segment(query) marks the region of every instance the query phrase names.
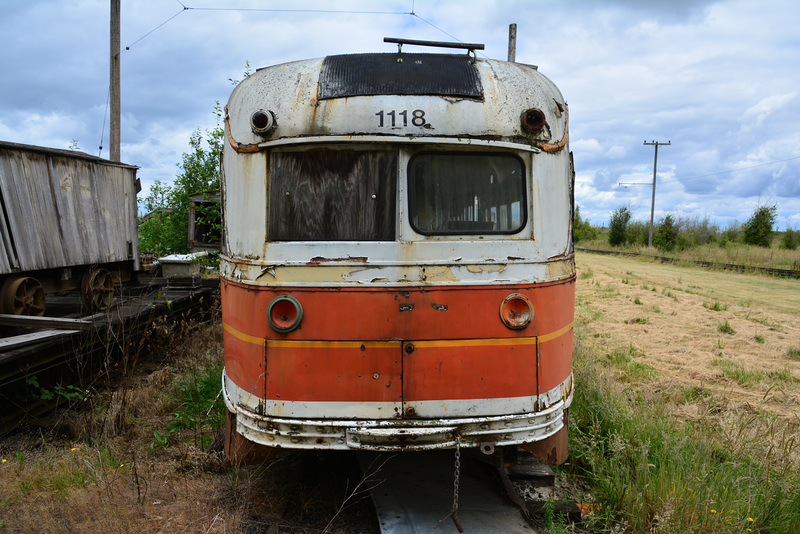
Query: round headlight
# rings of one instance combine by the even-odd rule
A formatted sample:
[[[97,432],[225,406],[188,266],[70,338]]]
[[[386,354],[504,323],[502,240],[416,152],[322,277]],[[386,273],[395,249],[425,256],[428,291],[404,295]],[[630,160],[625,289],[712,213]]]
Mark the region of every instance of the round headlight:
[[[503,301],[500,307],[500,316],[503,323],[509,328],[517,330],[522,329],[530,324],[534,316],[534,309],[529,299],[521,294],[515,293],[507,296]]]
[[[303,318],[303,309],[299,301],[290,296],[282,296],[274,299],[270,304],[267,311],[268,321],[270,325],[274,330],[284,333],[290,332],[298,328]]]

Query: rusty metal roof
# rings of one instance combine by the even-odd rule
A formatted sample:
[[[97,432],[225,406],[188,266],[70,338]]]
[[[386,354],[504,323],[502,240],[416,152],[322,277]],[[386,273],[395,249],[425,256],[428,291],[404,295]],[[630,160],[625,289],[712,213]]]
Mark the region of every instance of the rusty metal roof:
[[[380,95],[431,95],[478,99],[483,99],[483,91],[479,74],[470,57],[466,55],[438,54],[402,54],[402,62],[398,62],[398,53],[369,53],[329,56],[324,59],[320,73],[318,95],[319,100],[357,96]]]

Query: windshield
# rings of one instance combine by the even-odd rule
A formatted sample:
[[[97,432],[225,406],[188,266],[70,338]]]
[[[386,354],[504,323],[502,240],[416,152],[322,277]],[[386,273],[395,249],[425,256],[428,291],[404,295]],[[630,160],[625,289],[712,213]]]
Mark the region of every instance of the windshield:
[[[427,235],[476,234],[510,234],[518,232],[524,227],[527,221],[525,194],[525,175],[523,161],[514,154],[485,154],[423,153],[413,157],[409,163],[408,180],[410,220],[413,228],[419,233]]]
[[[397,151],[315,149],[305,151],[273,153],[271,160],[270,202],[268,234],[271,241],[395,241]]]

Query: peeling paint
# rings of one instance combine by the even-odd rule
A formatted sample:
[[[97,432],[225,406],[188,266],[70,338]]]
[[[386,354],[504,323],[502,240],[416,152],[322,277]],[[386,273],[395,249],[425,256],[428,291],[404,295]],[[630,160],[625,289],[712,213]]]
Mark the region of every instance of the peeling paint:
[[[420,276],[421,280],[436,281],[447,281],[456,282],[460,280],[456,277],[449,266],[429,266],[431,267],[422,268]]]
[[[474,273],[493,273],[502,272],[506,269],[507,265],[505,264],[501,264],[497,265],[470,265],[466,267],[467,271]]]

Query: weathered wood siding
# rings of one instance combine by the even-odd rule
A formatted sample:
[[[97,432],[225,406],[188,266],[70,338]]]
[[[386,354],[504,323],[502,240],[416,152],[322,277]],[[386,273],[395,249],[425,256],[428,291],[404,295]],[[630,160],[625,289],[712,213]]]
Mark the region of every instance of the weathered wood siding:
[[[136,167],[107,161],[84,153],[0,142],[0,273],[108,263],[132,260],[138,269],[138,243],[136,189]]]

